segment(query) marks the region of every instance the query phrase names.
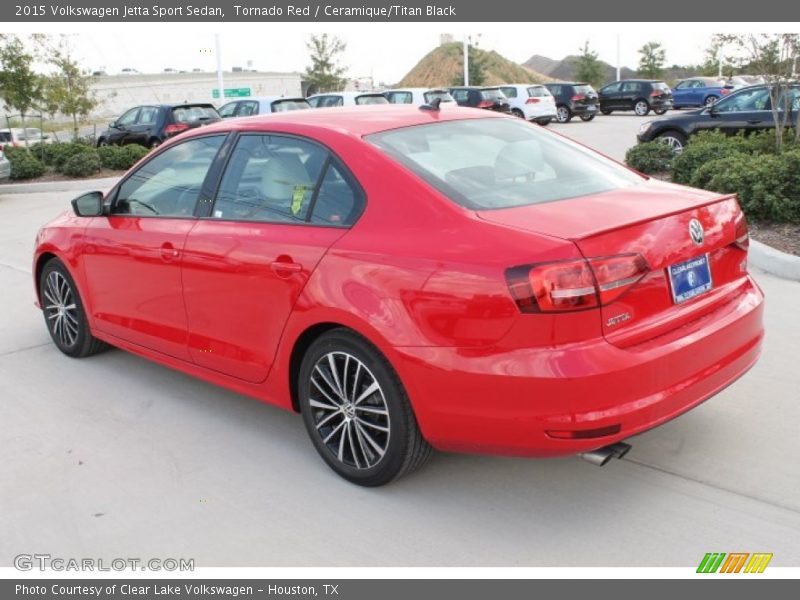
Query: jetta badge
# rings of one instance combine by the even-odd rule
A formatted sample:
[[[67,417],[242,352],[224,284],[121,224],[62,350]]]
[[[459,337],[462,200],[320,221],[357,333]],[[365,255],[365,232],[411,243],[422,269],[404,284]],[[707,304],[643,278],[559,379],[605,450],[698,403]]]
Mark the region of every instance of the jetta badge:
[[[689,224],[689,230],[690,236],[692,240],[695,244],[699,246],[703,244],[704,238],[704,230],[702,224],[696,219],[692,219]]]

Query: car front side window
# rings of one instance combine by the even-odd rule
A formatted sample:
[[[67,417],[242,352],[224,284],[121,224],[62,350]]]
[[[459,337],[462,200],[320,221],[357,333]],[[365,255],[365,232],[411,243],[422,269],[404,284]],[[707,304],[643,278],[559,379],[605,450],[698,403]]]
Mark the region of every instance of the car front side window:
[[[128,111],[121,116],[117,121],[117,125],[128,126],[133,125],[136,121],[140,110],[138,107]]]
[[[223,134],[192,139],[170,147],[142,165],[127,177],[120,186],[111,208],[111,214],[150,217],[191,217],[206,175],[225,137]]]
[[[221,118],[228,118],[233,117],[236,111],[239,102],[230,102],[221,107],[218,112]]]

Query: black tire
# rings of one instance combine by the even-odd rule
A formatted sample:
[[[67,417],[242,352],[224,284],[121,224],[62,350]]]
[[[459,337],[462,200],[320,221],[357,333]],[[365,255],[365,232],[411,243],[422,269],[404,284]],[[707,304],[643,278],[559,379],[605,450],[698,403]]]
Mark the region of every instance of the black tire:
[[[660,116],[666,114],[667,110],[668,109],[654,109],[653,111],[655,114]]]
[[[110,145],[106,139],[102,137],[98,139],[97,143],[97,147],[102,147]]]
[[[162,142],[157,138],[151,138],[148,142],[148,148],[153,149],[154,149],[161,145]]]
[[[676,154],[680,154],[686,146],[687,140],[686,135],[679,131],[675,130],[668,130],[660,133],[654,138],[668,144]]]
[[[543,118],[545,119],[540,119],[536,121],[540,126],[546,126],[550,124],[552,120],[551,118]]]
[[[300,410],[308,433],[318,453],[337,474],[355,484],[371,487],[381,486],[415,470],[424,464],[431,454],[431,447],[422,436],[403,385],[388,360],[373,346],[362,337],[347,329],[339,328],[327,332],[313,342],[303,357],[298,376],[298,395]],[[371,394],[363,396],[374,384],[378,386]],[[348,391],[348,381],[352,381],[353,388]]]
[[[607,116],[608,115],[612,114],[613,111],[609,109],[601,109],[600,111],[602,114]]]
[[[515,108],[511,110],[511,114],[515,116],[523,119],[525,118],[524,113],[520,110]]]
[[[62,353],[74,358],[82,358],[90,356],[106,349],[108,345],[92,335],[87,320],[83,304],[74,281],[66,267],[59,259],[53,258],[44,265],[39,281],[39,295],[46,326],[55,345]]]
[[[596,114],[583,114],[585,115],[580,115],[581,120],[585,122],[587,122],[591,121],[595,118]]]
[[[569,123],[573,117],[573,114],[569,107],[565,105],[557,105],[557,114],[556,119],[558,123]]]
[[[713,95],[709,95],[704,99],[703,104],[706,108],[713,105],[717,102],[718,98],[718,97]]]

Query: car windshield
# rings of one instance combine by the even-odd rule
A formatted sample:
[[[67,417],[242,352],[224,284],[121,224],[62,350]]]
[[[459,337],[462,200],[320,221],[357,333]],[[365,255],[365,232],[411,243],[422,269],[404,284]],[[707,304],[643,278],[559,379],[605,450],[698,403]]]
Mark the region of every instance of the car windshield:
[[[433,90],[424,93],[423,96],[424,96],[425,102],[429,103],[438,98],[441,102],[452,102],[454,101],[451,95],[447,91],[441,90]]]
[[[377,94],[363,95],[356,97],[355,101],[357,105],[387,104],[388,100],[381,94],[375,93]]]
[[[507,98],[500,89],[496,88],[491,88],[489,89],[485,89],[481,91],[481,95],[482,99],[487,100],[497,101],[506,100]]]
[[[272,112],[281,112],[306,109],[312,108],[307,101],[303,99],[287,99],[283,100],[277,100],[272,103]]]
[[[518,120],[506,119],[470,119],[414,126],[373,134],[366,137],[370,142],[460,205],[474,210],[497,209],[548,202],[609,191],[634,185],[645,180],[625,168],[574,143]]]
[[[216,110],[211,105],[188,105],[174,108],[172,110],[175,121],[179,123],[185,123],[199,121],[204,121],[219,120],[220,118]]]

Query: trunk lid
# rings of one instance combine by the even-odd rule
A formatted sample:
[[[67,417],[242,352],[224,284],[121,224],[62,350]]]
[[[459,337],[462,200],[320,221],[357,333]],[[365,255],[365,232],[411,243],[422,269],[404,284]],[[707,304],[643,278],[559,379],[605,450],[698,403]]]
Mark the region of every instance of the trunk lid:
[[[736,221],[741,212],[735,198],[669,184],[649,182],[642,185],[584,197],[514,208],[477,212],[480,218],[510,227],[553,236],[572,241],[587,259],[627,254],[639,254],[647,261],[648,273],[619,298],[599,310],[603,333],[608,341],[622,347],[638,344],[686,325],[730,299],[736,288],[745,284],[746,251],[734,246]],[[708,260],[712,286],[710,290],[682,302],[674,301],[669,267],[705,256]],[[702,243],[697,244],[690,235],[690,222],[696,219],[702,226],[705,235]]]

